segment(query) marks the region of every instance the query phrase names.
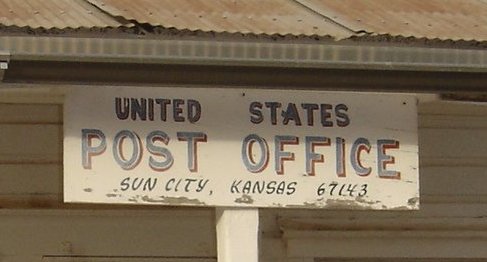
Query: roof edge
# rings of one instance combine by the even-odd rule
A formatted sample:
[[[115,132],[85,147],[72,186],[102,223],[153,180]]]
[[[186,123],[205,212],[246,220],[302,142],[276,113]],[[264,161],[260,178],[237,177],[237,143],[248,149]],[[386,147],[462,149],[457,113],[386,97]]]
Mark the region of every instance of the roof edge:
[[[347,43],[335,42],[329,44],[317,43],[293,43],[233,41],[134,39],[56,37],[4,36],[0,38],[0,50],[9,53],[11,60],[60,61],[124,63],[215,65],[309,68],[354,69],[421,71],[487,72],[487,50],[453,49],[447,48],[401,47],[393,46],[359,45]]]

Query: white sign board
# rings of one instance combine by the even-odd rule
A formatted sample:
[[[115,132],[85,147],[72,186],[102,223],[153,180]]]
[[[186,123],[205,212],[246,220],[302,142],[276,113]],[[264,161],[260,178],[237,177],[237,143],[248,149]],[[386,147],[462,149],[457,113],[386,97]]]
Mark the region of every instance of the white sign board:
[[[64,202],[181,205],[316,208],[416,209],[419,205],[418,172],[417,111],[416,97],[406,95],[309,91],[221,89],[215,88],[151,88],[106,87],[102,88],[80,88],[71,90],[66,97],[64,123]]]

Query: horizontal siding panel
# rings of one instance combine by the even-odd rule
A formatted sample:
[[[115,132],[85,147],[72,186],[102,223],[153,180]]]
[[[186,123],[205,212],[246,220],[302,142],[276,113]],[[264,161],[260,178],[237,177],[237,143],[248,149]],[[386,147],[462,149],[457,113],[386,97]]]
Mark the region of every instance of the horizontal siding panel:
[[[483,258],[487,257],[487,240],[485,232],[466,232],[462,231],[445,234],[441,232],[410,232],[406,230],[404,231],[382,232],[383,231],[369,232],[321,232],[317,235],[316,232],[299,232],[299,236],[289,236],[287,243],[287,253],[289,257],[313,258],[318,257],[336,257],[393,258],[397,257],[402,258],[408,257],[449,258]]]
[[[324,218],[328,219],[335,218],[351,218],[358,219],[381,218],[391,218],[404,219],[405,223],[412,218],[445,217],[464,217],[468,218],[477,217],[484,217],[487,212],[487,205],[484,203],[434,203],[422,202],[420,199],[420,209],[416,211],[402,211],[392,210],[388,211],[358,210],[299,210],[299,212],[295,209],[270,209],[260,210],[261,217],[268,217],[268,220],[261,220],[264,231],[266,231],[266,224],[270,226],[267,232],[269,234],[279,234],[280,230],[279,228],[275,228],[271,226],[277,219],[297,218]]]
[[[40,257],[39,255],[35,256],[31,256],[27,255],[23,254],[25,255],[6,256],[2,256],[2,261],[7,262],[18,262],[35,261],[40,261]]]
[[[38,194],[32,193],[30,194],[4,194],[0,195],[0,208],[17,209],[45,209],[50,208],[54,209],[67,208],[78,208],[74,205],[67,205],[63,204],[62,199],[62,194],[48,194],[50,193]],[[85,208],[90,208],[90,206],[85,206]]]
[[[466,166],[487,167],[487,148],[486,144],[487,138],[487,105],[480,103],[471,103],[447,101],[436,102],[420,104],[419,109],[419,135],[420,169],[429,166],[443,166],[447,167]]]
[[[443,157],[420,157],[420,169],[427,167],[454,167],[461,166],[480,167],[487,168],[487,161],[485,157],[472,157],[468,158],[454,157],[447,158]]]
[[[195,257],[216,257],[214,214],[212,209],[187,209],[182,211],[176,210],[142,211],[118,210],[107,211],[98,210],[52,210],[25,212],[14,211],[2,212],[0,216],[0,235],[9,237],[0,238],[0,255],[5,256],[61,255],[72,256],[110,256]]]
[[[6,90],[5,89],[0,92],[0,103],[7,104],[11,104],[16,103],[26,105],[54,104],[58,104],[61,105],[64,101],[64,96],[60,94],[51,92],[47,90],[41,88],[37,88],[25,90],[17,88],[14,88]]]
[[[19,124],[17,125],[9,124],[0,124],[0,164],[11,163],[27,164],[30,163],[61,163],[62,159],[62,125],[56,125]]]
[[[419,144],[420,158],[424,157],[433,158],[484,158],[487,162],[487,130],[479,129],[419,129]]]
[[[483,167],[460,167],[428,167],[420,169],[420,181],[421,195],[433,195],[444,196],[442,195],[459,196],[471,195],[474,196],[487,195],[487,191],[485,187],[487,184],[487,168]]]
[[[216,258],[211,259],[209,258],[196,258],[198,257],[192,258],[159,258],[153,257],[149,258],[145,257],[75,257],[69,256],[63,257],[51,256],[43,257],[42,262],[216,262]]]
[[[44,105],[32,104],[0,104],[0,123],[17,124],[62,124],[62,105],[54,105],[48,104]]]
[[[418,110],[420,117],[424,115],[434,115],[457,116],[474,116],[487,117],[487,104],[485,103],[458,102],[452,101],[439,101],[437,102],[423,103],[419,105]]]
[[[487,114],[485,117],[475,116],[456,116],[432,115],[424,115],[419,117],[419,128],[422,129],[480,129],[484,129],[487,133]]]
[[[0,164],[0,208],[55,208],[68,207],[63,204],[62,195],[62,166],[58,164],[37,165],[27,164],[19,164],[15,165],[9,164]]]
[[[434,232],[440,232],[444,234],[449,234],[453,235],[462,230],[475,232],[476,231],[484,231],[487,229],[487,219],[483,218],[438,218],[431,217],[427,218],[411,218],[407,221],[395,218],[370,218],[357,220],[353,218],[339,218],[303,219],[295,220],[297,219],[280,220],[279,223],[284,231],[296,231],[295,234],[305,236],[308,234],[301,234],[297,232],[306,231],[328,232],[336,234],[348,231],[357,233],[357,237],[365,237],[368,235],[361,233],[367,231],[393,232],[403,231],[406,227],[410,233],[416,232],[434,235]],[[487,237],[485,232],[482,233]]]
[[[354,262],[359,260],[361,262],[485,262],[486,260],[482,258],[478,259],[479,258],[322,258],[312,260],[312,262]]]
[[[62,190],[62,166],[57,164],[39,165],[17,165],[5,164],[0,166],[0,195],[11,195],[30,194],[34,195],[53,194],[60,194]]]
[[[283,261],[290,262],[289,260],[285,260],[286,249],[284,241],[279,237],[269,238],[271,237],[261,237],[259,241],[260,241],[260,249],[259,260],[260,262],[264,262]]]

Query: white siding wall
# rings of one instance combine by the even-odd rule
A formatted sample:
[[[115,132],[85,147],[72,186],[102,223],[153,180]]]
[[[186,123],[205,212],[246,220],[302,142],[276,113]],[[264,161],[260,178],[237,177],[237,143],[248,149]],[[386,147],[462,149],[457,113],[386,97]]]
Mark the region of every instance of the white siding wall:
[[[420,105],[420,156],[421,210],[416,212],[394,211],[375,211],[286,210],[272,209],[261,210],[261,261],[311,261],[315,258],[332,258],[425,257],[446,258],[487,257],[487,147],[487,105],[444,102],[433,102]],[[65,261],[58,256],[98,256],[97,260],[77,260],[82,261],[105,261],[107,256],[152,257],[150,261],[161,261],[162,257],[183,258],[216,258],[214,211],[209,208],[134,207],[121,206],[62,205],[62,106],[54,104],[14,104],[0,103],[0,208],[0,261],[42,261]],[[112,261],[131,261],[121,259]]]

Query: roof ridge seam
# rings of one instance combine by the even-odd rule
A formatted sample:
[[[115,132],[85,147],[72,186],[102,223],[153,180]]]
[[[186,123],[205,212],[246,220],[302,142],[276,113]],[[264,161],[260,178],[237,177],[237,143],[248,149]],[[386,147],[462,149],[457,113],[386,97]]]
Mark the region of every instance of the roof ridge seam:
[[[91,6],[92,6],[99,11],[104,14],[110,17],[122,25],[124,25],[131,24],[132,22],[124,17],[122,16],[117,16],[112,14],[104,9],[100,7],[96,4],[89,0],[81,0]]]
[[[308,6],[308,5],[301,0],[289,0],[296,3],[311,12],[323,18],[327,21],[344,29],[354,34],[358,33],[357,32],[346,26],[321,13]]]
[[[481,3],[486,4],[487,4],[487,1],[485,0],[480,0]]]
[[[111,17],[123,25],[128,24],[132,24],[139,30],[137,31],[143,32],[142,34],[148,35],[153,34],[154,29],[152,28],[158,27],[148,24],[148,26],[147,27],[146,23],[142,23],[135,19],[129,19],[121,15],[115,15],[104,9],[96,4],[96,1],[88,0],[83,0],[93,6],[101,12]],[[161,25],[161,27],[165,28],[165,27]]]

